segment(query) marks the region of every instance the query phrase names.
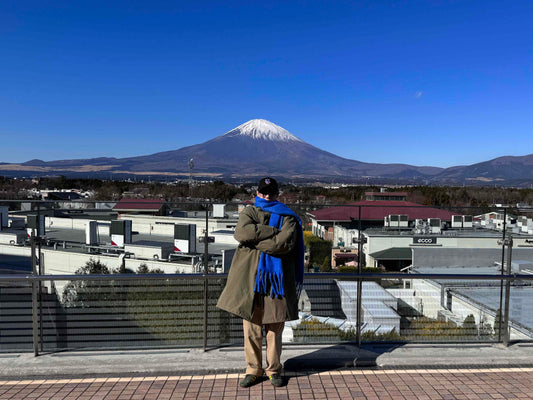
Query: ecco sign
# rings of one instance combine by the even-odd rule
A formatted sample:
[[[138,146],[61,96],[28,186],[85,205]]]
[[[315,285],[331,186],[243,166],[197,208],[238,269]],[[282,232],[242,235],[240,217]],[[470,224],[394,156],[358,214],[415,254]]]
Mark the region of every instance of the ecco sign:
[[[414,237],[413,240],[413,244],[436,244],[437,242],[437,238],[435,237]]]

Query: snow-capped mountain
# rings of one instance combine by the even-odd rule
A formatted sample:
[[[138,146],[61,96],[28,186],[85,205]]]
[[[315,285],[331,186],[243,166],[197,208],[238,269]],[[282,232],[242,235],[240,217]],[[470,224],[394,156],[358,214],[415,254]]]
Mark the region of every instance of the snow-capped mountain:
[[[259,140],[267,140],[287,142],[294,141],[304,142],[283,128],[267,120],[261,119],[253,119],[239,126],[224,134],[222,137],[227,137],[244,136]]]
[[[47,162],[39,160],[32,160],[22,164],[0,164],[0,175],[17,176],[60,174],[72,176],[93,176],[162,175],[184,177],[189,176],[189,159],[195,160],[193,174],[218,179],[252,179],[265,175],[310,181],[319,179],[375,182],[379,180],[399,183],[412,182],[483,183],[493,180],[500,184],[508,181],[517,186],[522,185],[525,177],[526,183],[530,181],[533,155],[518,157],[507,157],[469,166],[462,166],[445,169],[433,167],[422,167],[403,164],[383,164],[367,163],[343,158],[315,147],[297,137],[278,125],[263,119],[254,119],[210,140],[203,143],[174,150],[143,156],[119,159],[113,158],[101,158],[78,160],[63,160]]]

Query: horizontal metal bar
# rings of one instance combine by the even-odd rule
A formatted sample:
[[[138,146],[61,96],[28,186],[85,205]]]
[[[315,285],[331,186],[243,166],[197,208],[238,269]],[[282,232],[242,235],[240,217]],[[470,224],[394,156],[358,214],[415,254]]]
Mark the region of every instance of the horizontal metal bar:
[[[387,273],[361,273],[315,273],[311,274],[305,274],[303,279],[344,279],[342,278],[359,279],[365,281],[377,279],[414,279],[465,280],[533,280],[533,275],[529,274],[492,275],[488,274],[431,274],[427,273],[423,274]]]
[[[62,275],[49,275],[13,274],[11,275],[0,275],[0,282],[5,281],[29,281],[29,282],[37,280],[42,281],[58,281],[67,280],[71,281],[84,280],[98,281],[117,280],[131,281],[154,280],[180,280],[195,279],[202,280],[206,278],[216,278],[217,276],[212,276],[200,274],[96,274],[70,275],[66,274]],[[226,274],[219,274],[218,277],[223,278],[227,276]]]
[[[28,199],[22,200],[4,199],[0,199],[0,203],[6,203],[19,204],[26,203],[48,205],[71,202],[71,200],[32,200]],[[458,209],[465,210],[467,209],[478,210],[482,208],[481,206],[449,206],[427,205],[417,205],[416,207],[421,209],[430,208],[438,208],[448,210]],[[340,207],[347,208],[377,208],[384,206],[377,204],[367,204],[363,205],[355,204],[332,203],[327,205],[327,207],[336,208]],[[199,206],[212,205],[211,201],[190,202],[182,201],[167,201],[162,203],[158,203],[154,199],[154,204],[165,204],[170,206],[175,205],[194,205]],[[324,204],[306,203],[286,203],[289,207],[298,209],[303,208],[324,208]],[[118,200],[102,200],[98,201],[83,199],[78,199],[72,202],[74,204],[99,204],[118,203]],[[493,211],[502,212],[505,210],[511,210],[519,208],[514,206],[506,207],[490,207],[489,209]],[[412,208],[412,205],[395,205],[394,208]],[[121,204],[135,204],[134,200],[130,201],[122,201]],[[236,205],[245,204],[245,202],[239,202],[235,203],[226,203],[232,205]],[[91,210],[108,211],[105,209],[99,209],[95,208]],[[530,210],[522,211],[528,213]],[[68,211],[73,209],[64,209]]]
[[[201,274],[101,274],[79,275],[43,275],[21,274],[12,274],[8,275],[0,275],[0,282],[21,282],[44,281],[58,281],[67,280],[71,281],[86,280],[96,281],[117,280],[131,281],[154,280],[204,280],[223,279],[227,278],[227,274],[211,274],[207,275]],[[420,279],[443,280],[488,280],[501,281],[508,280],[512,281],[517,280],[533,280],[533,275],[529,274],[492,275],[482,274],[415,274],[393,273],[380,274],[336,273],[313,273],[304,275],[304,279],[360,279],[364,281],[379,279],[403,279],[416,280]]]

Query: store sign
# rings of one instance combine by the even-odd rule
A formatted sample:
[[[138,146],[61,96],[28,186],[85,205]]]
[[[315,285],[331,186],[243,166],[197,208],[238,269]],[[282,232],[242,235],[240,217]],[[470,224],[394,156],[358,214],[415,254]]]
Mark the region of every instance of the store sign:
[[[414,237],[413,240],[413,244],[417,244],[421,245],[428,244],[436,244],[437,242],[437,237]]]

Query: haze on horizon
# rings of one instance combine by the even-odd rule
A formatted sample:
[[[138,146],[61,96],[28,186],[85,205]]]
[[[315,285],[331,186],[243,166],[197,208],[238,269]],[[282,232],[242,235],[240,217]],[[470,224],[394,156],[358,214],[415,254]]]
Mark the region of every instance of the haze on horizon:
[[[239,1],[178,4],[163,2],[97,1],[71,2],[9,1],[0,3],[1,62],[2,90],[0,94],[0,162],[20,163],[35,158],[46,160],[140,156],[202,143],[255,118],[267,119],[314,146],[346,158],[375,163],[402,163],[443,167],[470,164],[506,155],[532,154],[533,110],[533,3],[468,1],[404,2],[333,1],[256,3]]]

